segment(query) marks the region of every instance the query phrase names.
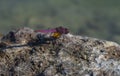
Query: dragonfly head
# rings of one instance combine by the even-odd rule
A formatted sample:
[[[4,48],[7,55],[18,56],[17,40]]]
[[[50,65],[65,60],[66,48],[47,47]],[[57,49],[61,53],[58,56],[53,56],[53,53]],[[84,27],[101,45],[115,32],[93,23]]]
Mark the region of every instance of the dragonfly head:
[[[55,28],[57,32],[59,32],[61,34],[68,34],[69,32],[70,31],[66,28],[64,28],[60,26],[60,27]]]

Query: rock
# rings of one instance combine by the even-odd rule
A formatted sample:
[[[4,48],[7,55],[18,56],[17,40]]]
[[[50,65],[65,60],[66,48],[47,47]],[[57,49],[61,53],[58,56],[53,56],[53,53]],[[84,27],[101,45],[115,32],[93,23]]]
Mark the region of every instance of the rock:
[[[35,36],[34,37],[35,33],[34,30],[30,29],[31,28],[23,27],[25,28],[21,28],[13,31],[10,31],[7,35],[3,36],[2,40],[3,42],[12,43],[10,42],[15,43],[24,44],[28,42],[34,38]]]
[[[10,76],[8,75],[15,76],[17,75],[22,76],[68,76],[120,76],[120,45],[114,42],[87,37],[78,36],[70,34],[64,35],[63,35],[58,39],[57,39],[53,42],[54,41],[50,41],[50,43],[41,44],[32,46],[28,46],[14,47],[15,46],[24,44],[36,39],[35,37],[36,33],[31,29],[27,28],[23,28],[17,31],[14,31],[15,35],[15,39],[19,41],[17,42],[11,42],[11,41],[8,35],[5,35],[4,38],[0,39],[2,40],[0,44],[0,75],[3,76]],[[7,47],[10,46],[14,46],[10,48]],[[4,48],[4,49],[2,48],[3,46]],[[26,42],[21,42],[24,41]]]

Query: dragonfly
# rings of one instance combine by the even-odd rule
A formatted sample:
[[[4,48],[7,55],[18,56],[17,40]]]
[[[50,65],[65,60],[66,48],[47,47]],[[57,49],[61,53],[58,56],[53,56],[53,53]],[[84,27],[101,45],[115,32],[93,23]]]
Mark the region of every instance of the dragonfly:
[[[40,33],[40,34],[37,35],[37,38],[39,43],[39,42],[43,44],[43,43],[46,43],[47,41],[50,41],[54,43],[56,39],[57,39],[61,37],[61,35],[63,35],[63,34],[68,34],[69,33],[69,30],[68,29],[60,26],[60,27],[52,28],[52,29],[45,29],[45,30],[35,30],[36,33]],[[42,33],[42,34],[41,33]]]
[[[61,26],[59,27],[57,27],[52,29],[40,30],[35,30],[35,32],[38,32],[46,34],[50,34],[50,37],[57,38],[58,38],[63,34],[68,34],[69,32],[69,30],[68,29]]]

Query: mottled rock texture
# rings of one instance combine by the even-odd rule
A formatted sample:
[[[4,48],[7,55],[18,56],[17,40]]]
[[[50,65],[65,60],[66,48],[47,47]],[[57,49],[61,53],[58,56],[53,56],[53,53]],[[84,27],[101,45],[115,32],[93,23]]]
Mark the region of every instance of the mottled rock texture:
[[[15,32],[15,37],[17,41],[18,42],[10,42],[12,41],[8,39],[11,38],[7,35],[4,36],[4,38],[1,38],[0,49],[0,76],[120,76],[120,46],[116,43],[109,41],[96,39],[96,38],[85,37],[73,35],[71,34],[63,35],[59,38],[46,44],[46,43],[35,45],[27,46],[26,43],[28,43],[30,41],[35,40],[35,32],[30,29],[22,29],[22,35],[21,33],[21,29],[16,31]],[[25,43],[25,46],[17,46],[20,45],[24,45]],[[23,35],[25,36],[20,36]]]

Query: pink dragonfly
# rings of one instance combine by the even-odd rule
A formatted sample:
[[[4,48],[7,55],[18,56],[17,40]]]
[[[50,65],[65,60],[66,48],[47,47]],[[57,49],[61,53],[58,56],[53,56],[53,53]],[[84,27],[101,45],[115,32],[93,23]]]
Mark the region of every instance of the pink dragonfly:
[[[41,30],[36,30],[35,32],[48,33],[56,33],[65,34],[69,33],[68,29],[60,26],[60,27],[53,28],[53,29]]]
[[[68,29],[66,28],[60,27],[56,27],[56,28],[44,30],[37,30],[34,32],[41,32],[39,33],[49,34],[49,38],[45,38],[43,34],[43,36],[40,34],[37,35],[38,38],[40,43],[45,43],[47,41],[53,41],[58,38],[63,34],[65,34],[69,33]]]

